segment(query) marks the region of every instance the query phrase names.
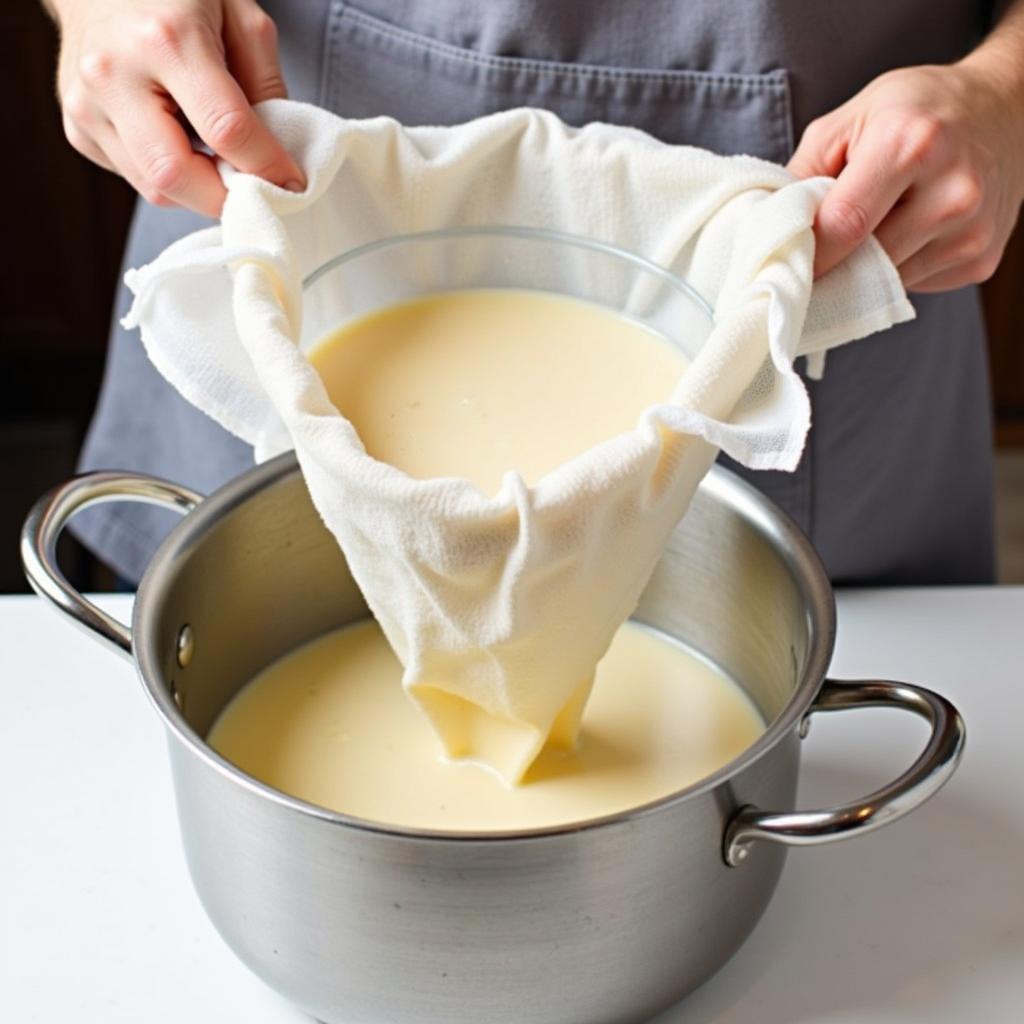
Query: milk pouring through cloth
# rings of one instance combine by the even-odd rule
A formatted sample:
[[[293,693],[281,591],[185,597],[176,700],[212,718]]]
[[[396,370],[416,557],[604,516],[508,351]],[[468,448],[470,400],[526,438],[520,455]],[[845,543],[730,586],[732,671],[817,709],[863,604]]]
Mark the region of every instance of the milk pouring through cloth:
[[[270,100],[258,110],[307,174],[306,193],[291,194],[252,176],[225,172],[229,190],[221,226],[187,236],[127,279],[136,297],[125,324],[138,327],[153,363],[187,399],[253,446],[258,461],[294,448],[315,506],[342,547],[354,576],[404,666],[403,687],[427,714],[448,756],[484,761],[515,782],[547,742],[572,745],[597,662],[632,609],[667,539],[719,449],[753,468],[793,470],[810,426],[810,401],[792,363],[801,354],[820,372],[826,350],[913,317],[896,270],[873,238],[812,288],[813,218],[830,180],[797,181],[773,163],[660,143],[640,131],[600,124],[572,130],[549,112],[527,109],[503,112],[453,127],[405,128],[387,117],[351,122],[306,105]],[[633,430],[601,443],[528,486],[511,470],[494,496],[456,478],[417,480],[367,455],[353,426],[337,412],[300,347],[303,278],[336,254],[391,235],[484,223],[539,227],[605,241],[648,258],[684,279],[714,307],[714,328],[699,343],[669,402],[646,410]],[[643,288],[620,298],[622,313],[644,311]]]

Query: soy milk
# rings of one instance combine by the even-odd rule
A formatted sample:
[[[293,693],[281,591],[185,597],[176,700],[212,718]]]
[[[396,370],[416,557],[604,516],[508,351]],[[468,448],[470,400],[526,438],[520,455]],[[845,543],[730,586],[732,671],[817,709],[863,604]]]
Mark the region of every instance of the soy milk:
[[[504,472],[515,468],[531,486],[548,472],[604,440],[632,429],[646,407],[668,400],[687,364],[683,353],[659,334],[606,308],[565,296],[519,289],[476,289],[438,293],[391,306],[349,322],[314,347],[308,354],[337,409],[353,423],[369,454],[418,478],[459,476],[469,479],[488,495],[498,491]]]
[[[436,830],[506,830],[536,828],[590,819],[640,805],[676,791],[706,777],[746,749],[765,730],[762,717],[737,685],[684,647],[649,629],[629,622],[621,627],[597,670],[595,684],[585,710],[578,748],[570,753],[545,748],[520,784],[510,788],[494,772],[472,763],[447,763],[439,758],[436,738],[402,689],[400,665],[375,622],[367,621],[326,634],[278,660],[242,689],[220,715],[207,738],[213,748],[244,771],[279,790],[321,806],[378,823]]]
[[[549,732],[548,741],[523,777],[519,770],[497,772],[473,762],[473,753],[492,768],[515,762],[524,736],[538,749],[528,725],[476,712],[475,707],[438,689],[430,714],[463,723],[464,743],[453,745],[449,727],[444,740],[451,755],[469,761],[447,762],[423,712],[403,690],[401,668],[379,628],[373,621],[343,628],[283,657],[240,691],[213,726],[210,745],[251,775],[306,801],[371,821],[435,830],[504,830],[543,827],[607,815],[678,791],[712,773],[751,744],[763,730],[761,718],[740,689],[692,653],[666,638],[630,623],[620,628],[598,669],[592,692],[589,678]],[[633,429],[645,408],[668,400],[685,369],[685,356],[663,337],[612,310],[559,295],[501,288],[436,293],[381,310],[347,323],[308,353],[334,405],[355,427],[369,454],[418,478],[463,476],[488,494],[499,490],[504,474],[515,469],[531,486],[552,470],[606,439]],[[516,685],[543,685],[530,676]]]

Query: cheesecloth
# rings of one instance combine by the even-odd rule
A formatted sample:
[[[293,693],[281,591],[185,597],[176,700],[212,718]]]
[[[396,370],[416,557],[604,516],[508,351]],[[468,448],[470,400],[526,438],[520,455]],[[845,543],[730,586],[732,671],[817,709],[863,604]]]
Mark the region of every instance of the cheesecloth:
[[[520,779],[546,741],[571,747],[596,666],[618,626],[630,615],[667,539],[719,449],[752,468],[791,470],[797,465],[810,424],[809,397],[792,364],[801,355],[820,373],[825,350],[913,317],[897,272],[874,238],[812,288],[813,220],[830,179],[795,180],[781,167],[756,158],[720,156],[695,148],[666,145],[637,130],[596,123],[573,130],[548,111],[518,108],[452,127],[404,127],[391,119],[345,120],[309,105],[271,100],[257,109],[308,175],[306,192],[294,195],[253,176],[223,170],[229,191],[220,226],[187,236],[126,278],[136,297],[124,325],[137,326],[155,367],[190,401],[253,446],[258,461],[294,448],[313,500],[404,667],[403,685],[429,718],[448,756],[483,761],[511,782]],[[383,236],[480,223],[543,227],[609,242],[675,271],[712,304],[715,324],[667,403],[645,411],[632,431],[598,445],[529,486],[513,471],[490,498],[461,478],[417,480],[367,455],[353,426],[337,412],[300,348],[303,277],[341,252]]]

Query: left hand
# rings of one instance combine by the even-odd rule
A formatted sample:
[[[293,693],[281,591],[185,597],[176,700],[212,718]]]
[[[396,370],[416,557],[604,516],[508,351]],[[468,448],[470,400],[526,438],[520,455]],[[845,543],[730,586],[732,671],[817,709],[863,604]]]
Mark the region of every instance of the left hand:
[[[828,273],[873,232],[898,268],[906,289],[933,293],[987,280],[997,267],[1024,198],[1024,112],[983,69],[963,62],[957,65],[911,67],[882,74],[842,106],[809,124],[788,167],[799,177],[827,175],[838,179],[822,203],[815,224],[816,245],[815,277]]]

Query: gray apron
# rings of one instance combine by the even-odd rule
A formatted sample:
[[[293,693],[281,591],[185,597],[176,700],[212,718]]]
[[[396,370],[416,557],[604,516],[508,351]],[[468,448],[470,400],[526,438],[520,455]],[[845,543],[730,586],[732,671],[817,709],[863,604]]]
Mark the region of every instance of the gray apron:
[[[972,0],[891,0],[883,5],[784,0],[364,0],[354,5],[324,0],[264,2],[279,27],[283,62],[292,95],[353,118],[389,114],[407,124],[450,124],[521,104],[551,109],[572,125],[595,120],[636,126],[664,140],[786,162],[807,122],[835,107],[887,68],[954,60],[977,42],[989,19],[988,5]],[[859,583],[989,582],[994,574],[990,407],[983,327],[975,288],[914,298],[918,320],[833,352],[823,381],[810,383],[814,422],[805,456],[795,474],[740,471],[792,515],[811,537],[834,581]],[[137,468],[209,491],[252,465],[251,451],[181,399],[149,365],[136,334],[114,329],[101,399],[83,452],[82,468]],[[129,578],[138,578],[171,521],[156,510],[135,506],[106,507],[84,515],[80,533],[96,551]],[[139,204],[127,248],[125,266],[146,263],[175,238],[202,225],[201,217]],[[123,288],[116,301],[119,316],[129,303]]]

